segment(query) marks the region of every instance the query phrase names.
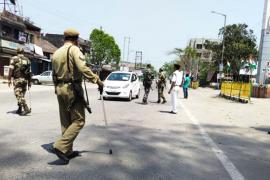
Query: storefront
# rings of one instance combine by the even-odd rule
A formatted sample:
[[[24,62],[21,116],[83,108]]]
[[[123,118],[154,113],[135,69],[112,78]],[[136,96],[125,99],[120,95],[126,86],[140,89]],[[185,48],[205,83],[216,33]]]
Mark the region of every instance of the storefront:
[[[42,50],[40,47],[33,44],[21,44],[5,40],[1,39],[0,42],[0,77],[4,77],[4,66],[9,66],[10,60],[10,58],[16,55],[17,55],[17,48],[23,48],[25,52],[25,56],[29,58],[31,62],[32,70],[36,72],[36,73],[40,73],[43,72],[42,62],[44,61],[40,60],[44,58]]]

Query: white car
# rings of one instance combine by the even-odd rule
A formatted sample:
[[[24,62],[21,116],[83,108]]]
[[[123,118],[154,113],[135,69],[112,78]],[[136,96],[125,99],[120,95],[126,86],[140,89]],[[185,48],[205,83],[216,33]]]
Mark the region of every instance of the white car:
[[[52,84],[53,82],[52,75],[52,71],[46,71],[41,74],[39,75],[32,76],[32,82],[35,84],[40,84],[44,83],[47,84]]]
[[[117,72],[112,72],[106,79],[104,82],[104,85],[103,96],[105,99],[108,98],[124,98],[130,101],[134,98],[139,98],[140,92],[140,83],[136,74],[132,72],[120,71],[115,71]]]

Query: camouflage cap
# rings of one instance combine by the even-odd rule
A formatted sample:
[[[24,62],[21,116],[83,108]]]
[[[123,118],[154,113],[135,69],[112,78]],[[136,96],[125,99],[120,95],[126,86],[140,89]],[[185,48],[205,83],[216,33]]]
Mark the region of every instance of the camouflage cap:
[[[77,30],[72,28],[69,28],[64,31],[64,36],[67,37],[78,37],[79,36],[79,32]]]
[[[24,53],[24,49],[21,47],[19,47],[16,49],[17,53]]]

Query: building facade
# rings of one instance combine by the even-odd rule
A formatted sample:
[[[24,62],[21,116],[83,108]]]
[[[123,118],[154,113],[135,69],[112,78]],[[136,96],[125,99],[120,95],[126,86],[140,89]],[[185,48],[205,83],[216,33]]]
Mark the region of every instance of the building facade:
[[[64,35],[60,34],[45,34],[43,37],[43,39],[47,40],[49,42],[55,46],[55,47],[60,48],[64,43]],[[85,54],[90,54],[90,41],[88,40],[82,39],[84,38],[79,38],[79,47],[83,50],[81,51]]]
[[[261,38],[259,52],[258,70],[257,79],[257,83],[262,84],[270,84],[270,40],[270,0],[265,0],[264,8],[263,19],[261,34]]]
[[[43,59],[43,53],[42,48],[35,44],[40,43],[41,35],[40,33],[41,29],[33,24],[30,20],[16,15],[10,12],[4,10],[4,11],[0,13],[0,76],[2,77],[8,74],[4,74],[5,67],[9,66],[10,58],[17,54],[16,49],[19,48],[23,48],[27,57],[31,60],[31,65],[37,63]],[[35,70],[35,67],[32,67],[32,70]]]
[[[207,41],[214,42],[221,42],[221,41],[217,39],[201,38],[193,38],[188,41],[188,46],[189,46],[197,50],[197,56],[200,57],[201,60],[207,62],[211,62],[212,60],[213,54],[211,50],[206,49],[205,45]]]

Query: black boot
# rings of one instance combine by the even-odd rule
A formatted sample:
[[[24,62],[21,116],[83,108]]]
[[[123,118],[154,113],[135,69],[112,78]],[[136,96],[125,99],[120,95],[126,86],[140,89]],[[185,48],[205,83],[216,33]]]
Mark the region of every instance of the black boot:
[[[69,159],[66,155],[56,148],[54,148],[54,151],[58,158],[64,162],[61,163],[65,164],[68,164],[69,163]]]
[[[17,110],[16,113],[17,114],[21,114],[22,112],[22,106],[19,105]]]
[[[26,104],[24,107],[24,111],[19,114],[22,116],[24,116],[30,113],[31,113],[31,108],[30,110]]]

